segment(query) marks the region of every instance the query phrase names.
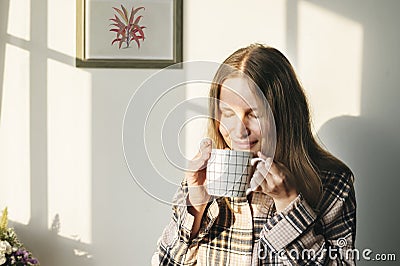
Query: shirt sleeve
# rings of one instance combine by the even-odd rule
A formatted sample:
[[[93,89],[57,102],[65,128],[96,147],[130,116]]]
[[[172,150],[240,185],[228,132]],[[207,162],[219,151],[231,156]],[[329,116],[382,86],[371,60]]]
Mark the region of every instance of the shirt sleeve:
[[[158,241],[157,245],[158,247],[152,259],[152,265],[166,265],[170,266],[181,265],[196,265],[198,246],[199,241],[205,236],[213,224],[218,215],[219,210],[218,203],[214,200],[209,203],[203,216],[199,232],[196,238],[190,240],[190,236],[194,221],[194,216],[188,212],[188,189],[187,184],[184,180],[181,186],[175,195],[172,208],[173,214],[169,224],[167,225]]]
[[[353,177],[351,174],[345,175],[333,175],[324,190],[320,206],[320,210],[325,210],[318,215],[314,211],[307,203],[305,199],[300,195],[282,212],[275,215],[267,221],[260,235],[259,257],[262,262],[261,264],[288,260],[293,265],[355,265],[356,254],[354,246],[356,229],[356,205],[353,181]]]

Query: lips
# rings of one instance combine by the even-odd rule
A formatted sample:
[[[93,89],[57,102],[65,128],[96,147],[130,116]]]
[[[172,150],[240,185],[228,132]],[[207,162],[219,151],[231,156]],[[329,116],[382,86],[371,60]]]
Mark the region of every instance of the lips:
[[[232,141],[233,145],[233,147],[235,147],[241,149],[249,149],[255,145],[258,141],[259,140],[256,140],[252,141]]]

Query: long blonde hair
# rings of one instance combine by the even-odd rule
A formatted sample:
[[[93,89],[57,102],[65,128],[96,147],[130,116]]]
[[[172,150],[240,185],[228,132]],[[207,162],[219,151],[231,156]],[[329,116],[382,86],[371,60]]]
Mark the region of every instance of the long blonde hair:
[[[320,172],[326,170],[350,171],[346,165],[323,148],[316,140],[312,133],[310,115],[307,99],[293,68],[287,58],[277,49],[259,44],[253,44],[235,52],[226,59],[218,70],[211,85],[209,107],[210,113],[207,134],[214,142],[216,148],[222,149],[228,147],[219,130],[218,113],[218,101],[220,97],[220,91],[223,81],[232,75],[232,69],[241,72],[256,84],[266,99],[272,112],[276,129],[276,145],[274,161],[287,167],[291,180],[296,188],[312,207],[316,207],[321,197],[322,191]]]

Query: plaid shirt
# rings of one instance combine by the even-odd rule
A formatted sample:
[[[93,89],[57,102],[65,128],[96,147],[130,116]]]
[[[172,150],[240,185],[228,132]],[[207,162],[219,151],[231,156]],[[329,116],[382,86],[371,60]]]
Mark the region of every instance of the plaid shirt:
[[[158,242],[158,249],[152,260],[153,265],[287,265],[355,265],[354,246],[356,227],[356,205],[352,173],[344,173],[322,172],[323,195],[316,209],[312,209],[300,194],[282,213],[274,213],[270,211],[273,206],[272,198],[260,192],[252,192],[248,198],[215,198],[208,205],[202,219],[200,230],[196,238],[190,240],[191,229],[195,218],[188,211],[186,206],[187,192],[187,185],[184,181],[181,188],[175,196],[173,210],[173,216]]]

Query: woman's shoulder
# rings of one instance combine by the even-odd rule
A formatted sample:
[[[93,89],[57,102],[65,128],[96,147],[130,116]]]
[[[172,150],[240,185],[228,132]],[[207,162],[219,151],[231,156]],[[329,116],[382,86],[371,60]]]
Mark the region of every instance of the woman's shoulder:
[[[322,183],[347,183],[351,184],[354,183],[354,176],[351,170],[321,170],[320,172],[320,176]]]
[[[342,171],[334,170],[324,170],[320,172],[320,176],[323,190],[322,201],[326,203],[334,199],[345,200],[354,190],[354,177],[353,173],[349,170]]]
[[[341,189],[348,188],[348,189],[352,187],[354,182],[354,177],[353,173],[347,165],[338,159],[332,156],[332,157],[320,164],[319,171],[321,181],[324,189],[326,187],[330,187],[334,186],[335,190]]]
[[[351,202],[355,205],[354,180],[354,174],[350,171],[324,170],[320,171],[320,175],[322,186],[322,194],[319,203],[315,209],[323,216],[330,210],[332,210],[332,206],[339,201],[343,203],[347,201]]]

